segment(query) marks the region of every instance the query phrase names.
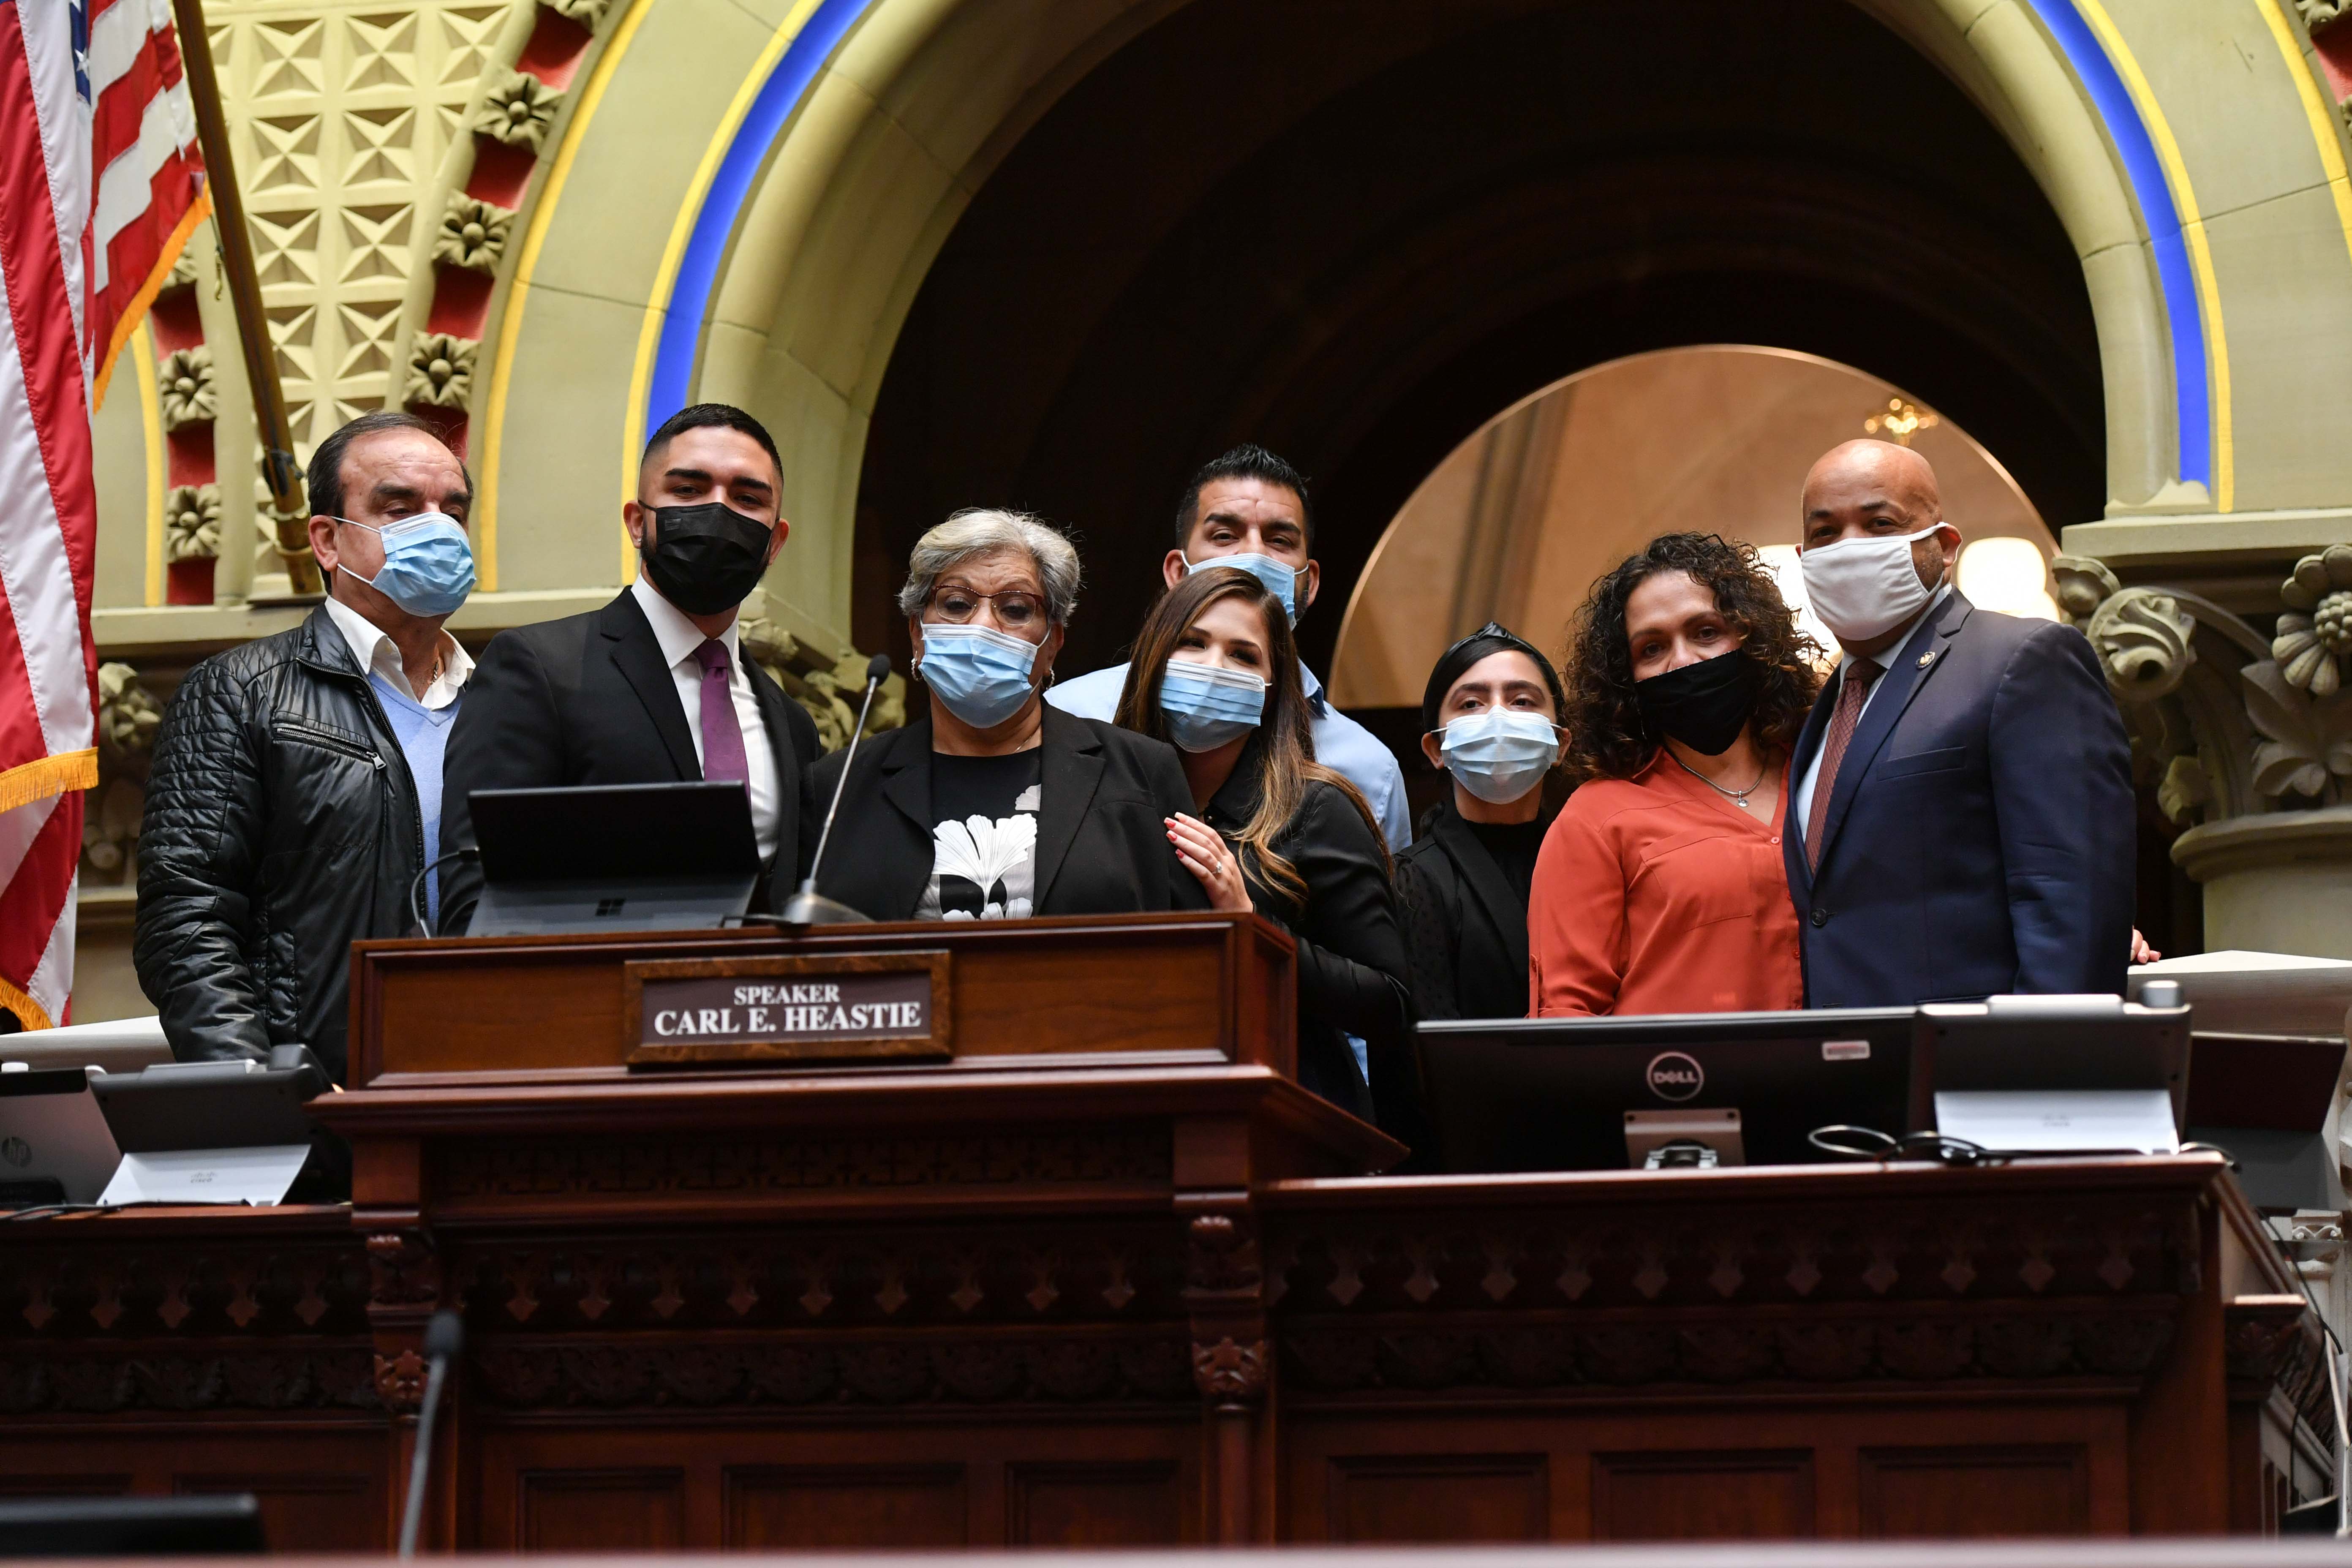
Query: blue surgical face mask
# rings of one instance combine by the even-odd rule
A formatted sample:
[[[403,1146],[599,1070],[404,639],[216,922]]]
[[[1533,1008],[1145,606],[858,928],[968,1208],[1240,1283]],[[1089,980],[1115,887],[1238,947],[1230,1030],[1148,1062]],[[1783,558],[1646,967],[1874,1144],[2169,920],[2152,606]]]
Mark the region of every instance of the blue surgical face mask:
[[[982,731],[1001,724],[1019,711],[1033,693],[1031,675],[1039,646],[983,626],[940,623],[922,626],[923,651],[915,668],[934,696],[963,723]]]
[[[336,568],[373,587],[408,615],[423,617],[445,616],[462,605],[477,581],[469,541],[462,523],[438,512],[419,514],[378,526],[340,518],[333,521],[378,532],[385,560],[373,578],[362,576],[346,563]]]
[[[1295,626],[1298,616],[1297,591],[1304,571],[1264,553],[1244,552],[1214,556],[1196,562],[1186,559],[1187,574],[1213,568],[1233,568],[1246,572],[1256,578],[1279,601],[1291,625]]]
[[[1457,783],[1477,798],[1500,805],[1520,799],[1538,784],[1559,756],[1559,743],[1556,726],[1539,713],[1498,709],[1457,718],[1444,727],[1441,747],[1442,761]]]
[[[1259,726],[1267,685],[1262,678],[1245,671],[1171,658],[1162,675],[1159,700],[1171,742],[1185,751],[1197,752],[1213,750],[1244,735]]]

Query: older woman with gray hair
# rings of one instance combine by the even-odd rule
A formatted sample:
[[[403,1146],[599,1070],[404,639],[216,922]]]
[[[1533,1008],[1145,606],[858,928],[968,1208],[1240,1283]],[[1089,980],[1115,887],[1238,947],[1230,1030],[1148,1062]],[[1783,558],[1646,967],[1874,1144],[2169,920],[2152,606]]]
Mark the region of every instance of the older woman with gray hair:
[[[1043,704],[1082,579],[1076,550],[1060,531],[1018,511],[969,509],[929,531],[916,542],[897,605],[908,620],[917,679],[930,694],[929,717],[861,745],[842,799],[819,890],[879,921],[977,919],[1207,908],[1206,896],[1171,847],[1171,819],[1193,808],[1178,755],[1168,744]],[[812,786],[817,801],[830,801],[847,753],[837,752],[816,763]]]

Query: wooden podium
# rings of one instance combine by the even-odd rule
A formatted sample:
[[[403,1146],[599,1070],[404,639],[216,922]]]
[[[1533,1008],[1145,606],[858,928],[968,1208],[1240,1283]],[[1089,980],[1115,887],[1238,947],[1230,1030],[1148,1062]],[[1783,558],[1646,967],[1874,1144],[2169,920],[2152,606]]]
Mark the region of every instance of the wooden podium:
[[[1294,1083],[1291,943],[1252,916],[1197,915],[361,945],[354,953],[353,1087],[316,1108],[354,1147],[352,1208],[147,1212],[0,1226],[0,1491],[257,1490],[278,1547],[382,1549],[394,1531],[424,1378],[422,1325],[442,1305],[463,1311],[468,1341],[436,1446],[428,1539],[475,1550],[986,1546],[2257,1531],[2326,1486],[2331,1426],[2317,1324],[2217,1157],[2045,1162],[1973,1171],[1905,1165],[1446,1178],[1380,1177],[1399,1148]]]

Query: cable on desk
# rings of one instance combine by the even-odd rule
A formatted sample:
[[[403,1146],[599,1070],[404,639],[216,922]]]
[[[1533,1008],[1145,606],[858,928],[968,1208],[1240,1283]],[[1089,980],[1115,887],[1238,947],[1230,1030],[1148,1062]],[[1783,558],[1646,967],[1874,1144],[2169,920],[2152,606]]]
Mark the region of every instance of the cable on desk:
[[[1927,1160],[1952,1165],[1971,1166],[1997,1162],[2004,1157],[1970,1142],[1930,1131],[1914,1132],[1898,1138],[1874,1129],[1848,1124],[1832,1124],[1811,1131],[1807,1140],[1815,1149],[1843,1158],[1885,1162],[1900,1159]]]

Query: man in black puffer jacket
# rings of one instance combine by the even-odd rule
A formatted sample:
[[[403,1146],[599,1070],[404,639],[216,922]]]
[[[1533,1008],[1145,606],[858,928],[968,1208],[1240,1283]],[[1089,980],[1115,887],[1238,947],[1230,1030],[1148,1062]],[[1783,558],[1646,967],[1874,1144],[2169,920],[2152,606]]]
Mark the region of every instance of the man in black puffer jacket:
[[[175,692],[157,738],[142,833],[133,963],[179,1060],[265,1057],[274,1044],[310,1045],[334,1082],[345,1083],[350,946],[354,940],[405,935],[416,926],[409,902],[438,813],[438,755],[422,768],[417,738],[447,724],[471,661],[440,626],[473,579],[462,531],[471,490],[462,465],[425,423],[404,414],[366,415],[320,444],[309,473],[313,548],[331,575],[331,598],[296,628],[236,647],[197,664]]]

